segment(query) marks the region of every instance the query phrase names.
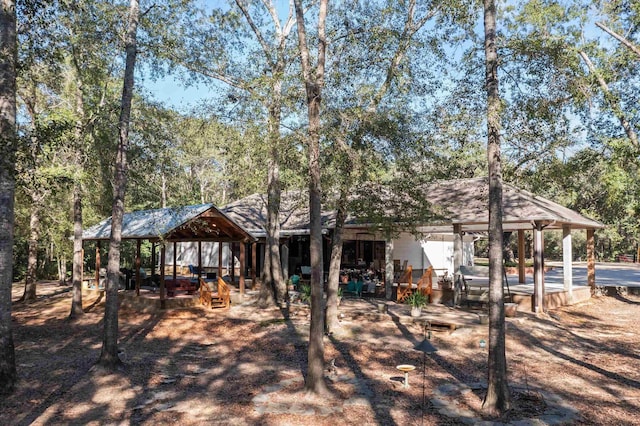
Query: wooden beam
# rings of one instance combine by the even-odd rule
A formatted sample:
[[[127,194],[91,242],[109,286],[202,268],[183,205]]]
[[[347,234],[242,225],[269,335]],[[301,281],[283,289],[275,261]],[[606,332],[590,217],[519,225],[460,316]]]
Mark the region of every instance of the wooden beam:
[[[589,286],[591,290],[591,295],[595,294],[596,288],[595,265],[595,246],[594,229],[587,229],[586,234],[587,263],[587,281]]]
[[[571,227],[568,225],[563,225],[563,240],[562,244],[563,254],[563,269],[564,287],[564,291],[567,292],[568,301],[571,303],[573,299],[572,290],[573,284],[572,259],[573,261]]]
[[[525,241],[525,237],[524,230],[518,230],[518,271],[519,283],[526,283],[526,264]]]
[[[230,248],[230,254],[231,260],[230,258],[231,270],[231,275],[230,273],[231,281],[234,285],[235,283],[235,246],[234,242],[229,244]]]
[[[202,272],[202,242],[198,240],[198,281],[200,277]]]

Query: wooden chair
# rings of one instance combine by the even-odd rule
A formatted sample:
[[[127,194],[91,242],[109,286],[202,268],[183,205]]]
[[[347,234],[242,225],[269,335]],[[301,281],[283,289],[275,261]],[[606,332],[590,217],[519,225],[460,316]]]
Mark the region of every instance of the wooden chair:
[[[430,301],[432,293],[433,287],[433,282],[434,268],[430,265],[425,271],[422,276],[417,283],[417,291],[428,297]]]
[[[212,304],[212,293],[211,289],[208,284],[204,279],[200,278],[199,280],[200,284],[199,292],[200,298],[200,303],[210,308],[211,308]]]
[[[217,293],[212,293],[212,307],[230,308],[230,289],[228,284],[220,277],[218,277],[218,289]]]
[[[208,283],[201,278],[200,281],[200,302],[201,304],[210,308],[230,308],[230,289],[227,283],[222,278],[218,278],[218,292],[212,292],[211,288]]]
[[[397,294],[397,302],[404,302],[404,300],[412,294],[412,267],[410,264],[398,281]]]

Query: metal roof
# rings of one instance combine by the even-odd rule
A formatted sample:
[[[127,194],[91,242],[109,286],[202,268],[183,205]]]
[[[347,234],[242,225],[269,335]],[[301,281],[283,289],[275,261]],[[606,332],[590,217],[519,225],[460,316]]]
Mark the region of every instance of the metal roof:
[[[123,218],[122,233],[122,239],[159,239],[193,241],[199,240],[218,241],[229,241],[254,240],[253,236],[241,226],[210,203],[197,205],[137,211],[125,213]],[[83,240],[105,240],[110,238],[112,218],[108,218],[93,226],[83,231]]]

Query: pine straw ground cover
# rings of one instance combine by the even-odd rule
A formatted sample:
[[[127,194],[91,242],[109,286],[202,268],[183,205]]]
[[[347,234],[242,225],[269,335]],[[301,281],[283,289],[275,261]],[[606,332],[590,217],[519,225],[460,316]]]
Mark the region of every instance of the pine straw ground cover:
[[[325,339],[325,359],[336,366],[327,370],[330,396],[310,397],[303,393],[308,318],[303,314],[284,321],[279,310],[260,311],[252,307],[235,306],[228,312],[192,308],[153,313],[120,310],[120,344],[127,367],[121,374],[102,374],[90,369],[100,354],[103,308],[99,300],[84,297],[87,314],[75,323],[66,320],[70,306],[70,289],[51,283],[40,284],[38,301],[29,305],[13,304],[13,331],[20,382],[14,394],[0,401],[0,424],[226,424],[249,425],[318,424],[442,425],[484,420],[480,411],[486,378],[486,351],[478,347],[479,339],[487,339],[487,327],[479,325],[450,332],[435,332],[431,341],[439,352],[425,357],[412,347],[423,338],[421,327],[397,321],[343,321],[343,332]],[[640,348],[638,335],[640,300],[637,296],[595,298],[585,304],[554,310],[541,318],[519,312],[517,318],[507,319],[507,357],[514,409],[502,420],[512,422],[524,418],[540,418],[548,407],[548,395],[553,393],[578,412],[569,424],[638,424],[640,405]],[[397,364],[413,364],[418,368],[410,374],[410,388],[403,388]],[[450,417],[451,413],[442,409],[442,403],[463,414],[467,417]],[[22,287],[14,286],[14,300],[21,295]],[[443,394],[441,389],[467,389]]]

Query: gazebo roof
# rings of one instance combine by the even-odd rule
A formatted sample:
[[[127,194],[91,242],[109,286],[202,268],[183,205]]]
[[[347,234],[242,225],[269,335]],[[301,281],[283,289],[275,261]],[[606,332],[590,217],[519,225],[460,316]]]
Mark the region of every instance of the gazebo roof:
[[[239,224],[234,221],[212,204],[202,204],[189,206],[166,208],[138,211],[127,213],[123,216],[122,239],[161,239],[179,241],[254,241],[253,236]],[[83,231],[83,240],[106,240],[110,238],[112,218],[108,218]]]

